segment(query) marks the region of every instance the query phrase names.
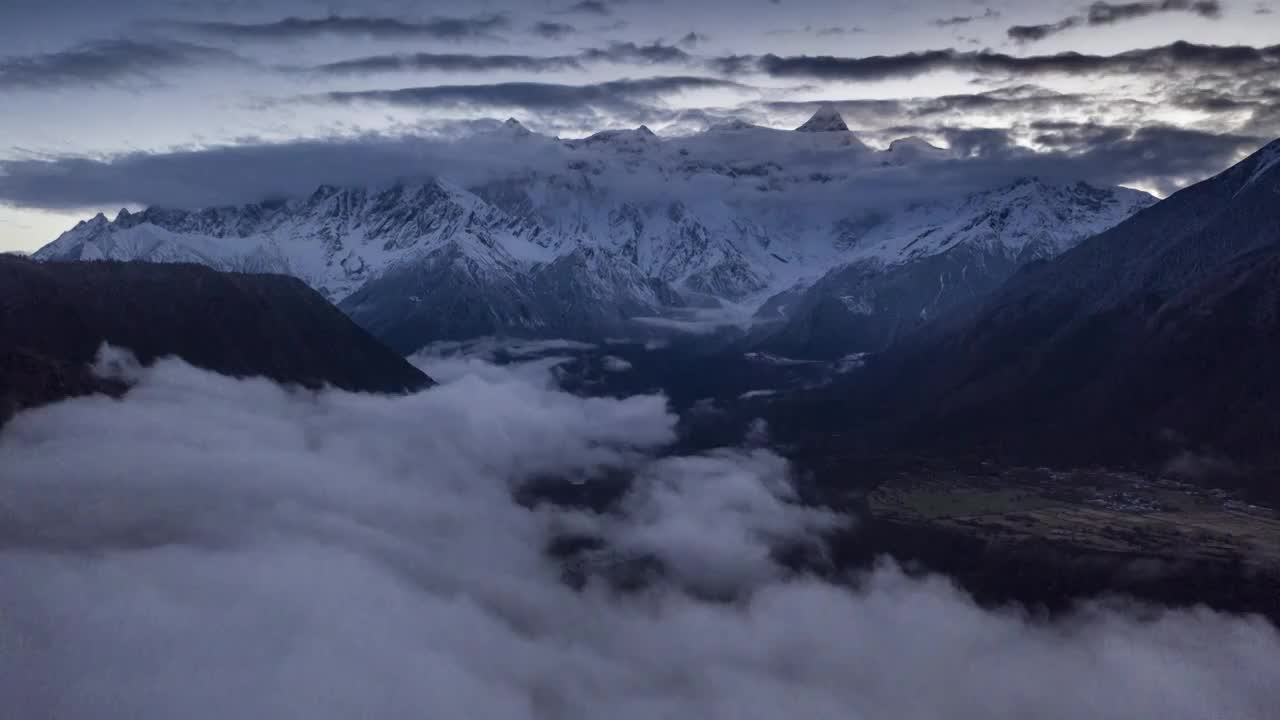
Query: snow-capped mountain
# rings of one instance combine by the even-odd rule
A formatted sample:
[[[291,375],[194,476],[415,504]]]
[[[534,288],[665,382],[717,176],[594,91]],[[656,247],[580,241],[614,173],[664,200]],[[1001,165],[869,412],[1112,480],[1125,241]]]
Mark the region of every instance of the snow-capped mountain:
[[[512,119],[468,138],[475,162],[454,177],[447,168],[423,168],[426,179],[380,187],[321,187],[308,197],[191,211],[155,209],[84,221],[35,254],[37,260],[133,260],[199,263],[226,270],[287,273],[305,280],[375,333],[407,352],[428,341],[497,333],[586,337],[638,332],[634,318],[679,315],[689,307],[721,306],[721,315],[776,321],[794,316],[795,296],[830,285],[832,274],[854,266],[871,275],[967,251],[1011,265],[1056,253],[1117,222],[1151,199],[1135,191],[1027,182],[906,205],[898,194],[869,195],[864,189],[931,163],[953,162],[950,152],[910,137],[877,152],[861,142],[833,109],[824,107],[795,132],[734,122],[686,137],[660,137],[644,127],[564,140],[533,133]]]
[[[452,245],[463,249],[486,265],[514,269],[522,262],[552,259],[555,252],[539,227],[515,220],[471,194],[442,180],[415,185],[399,185],[384,189],[319,187],[308,199],[266,202],[235,208],[214,208],[190,212],[152,208],[136,214],[123,209],[113,222],[100,215],[73,228],[35,254],[37,260],[137,260],[157,262],[191,262],[234,271],[283,273],[299,277],[336,302],[400,261]]]
[[[1193,483],[1223,472],[1238,482],[1256,471],[1256,490],[1276,494],[1275,469],[1280,466],[1280,429],[1275,410],[1280,398],[1274,359],[1280,351],[1280,142],[1276,140],[1222,173],[1188,187],[1052,259],[1025,268],[954,323],[941,323],[872,359],[846,395],[834,394],[830,401],[840,409],[841,432],[849,432],[848,407],[866,408],[867,417],[892,416],[891,427],[875,435],[911,446],[911,451],[940,455],[958,448],[982,454],[989,449],[1018,462],[1083,466],[1112,463],[1166,465],[1171,457],[1187,454],[1231,460],[1218,470],[1206,469],[1186,474]]]
[[[1151,196],[1132,190],[1096,188],[1083,183],[1063,184],[1025,178],[1010,185],[952,200],[910,207],[892,213],[874,212],[839,223],[835,243],[847,251],[846,260],[814,283],[803,283],[769,298],[756,313],[754,346],[799,357],[835,357],[881,350],[906,333],[956,307],[978,299],[1002,285],[1021,265],[1054,256],[1115,225],[1155,201]]]
[[[833,106],[828,104],[822,106],[811,118],[795,129],[799,132],[848,132],[849,128],[842,117]]]

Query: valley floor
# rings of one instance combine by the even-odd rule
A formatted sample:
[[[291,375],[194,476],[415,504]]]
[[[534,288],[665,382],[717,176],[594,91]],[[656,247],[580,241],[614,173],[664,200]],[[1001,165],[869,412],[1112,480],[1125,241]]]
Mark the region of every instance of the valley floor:
[[[1017,468],[984,476],[957,472],[919,476],[907,475],[879,487],[867,499],[872,516],[897,523],[928,523],[969,533],[993,544],[1014,544],[1031,540],[1060,541],[1085,550],[1146,555],[1174,560],[1217,561],[1268,570],[1280,570],[1280,512],[1244,501],[1226,490],[1208,490],[1166,478],[1150,479],[1134,473],[1088,470],[1071,472]]]
[[[1128,596],[1164,605],[1184,606],[1205,605],[1216,609],[1258,613],[1280,623],[1280,511],[1247,500],[1232,490],[1206,488],[1171,479],[1105,469],[1066,471],[1043,468],[955,468],[923,463],[886,472],[837,501],[831,485],[813,490],[865,518],[857,528],[835,542],[836,565],[846,567],[872,561],[878,554],[887,554],[908,566],[947,574],[980,599],[991,604],[1019,603],[1056,612],[1096,598]]]

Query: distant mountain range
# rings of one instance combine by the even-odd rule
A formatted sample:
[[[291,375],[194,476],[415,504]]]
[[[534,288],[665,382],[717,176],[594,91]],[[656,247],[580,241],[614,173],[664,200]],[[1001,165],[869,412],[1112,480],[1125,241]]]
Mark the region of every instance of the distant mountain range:
[[[697,330],[714,321],[752,328],[747,341],[772,351],[819,357],[877,350],[922,322],[995,288],[1023,263],[1057,254],[1155,201],[1135,190],[1026,180],[975,193],[938,191],[940,198],[913,204],[869,203],[845,191],[848,176],[876,168],[949,162],[951,152],[910,137],[877,152],[861,143],[835,111],[825,107],[795,132],[729,123],[689,137],[661,138],[646,129],[603,132],[577,141],[538,136],[512,120],[488,132],[485,142],[528,160],[507,173],[462,187],[445,178],[383,187],[320,187],[310,197],[189,211],[154,208],[84,221],[35,254],[37,260],[111,260],[197,263],[223,270],[282,273],[301,278],[398,351],[408,353],[432,341],[497,334],[588,339],[643,336],[674,324]]]

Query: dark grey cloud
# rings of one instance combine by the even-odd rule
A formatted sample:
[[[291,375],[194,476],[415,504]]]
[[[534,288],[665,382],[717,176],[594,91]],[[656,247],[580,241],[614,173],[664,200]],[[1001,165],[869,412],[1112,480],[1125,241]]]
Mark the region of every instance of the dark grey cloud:
[[[168,25],[212,36],[235,40],[298,40],[324,35],[333,35],[387,39],[429,39],[455,40],[491,37],[510,26],[510,19],[502,13],[469,17],[436,17],[418,21],[387,17],[329,15],[319,18],[291,17],[265,23],[220,22],[181,22]]]
[[[613,11],[610,4],[601,0],[581,0],[560,11],[564,13],[571,13],[600,16],[604,16],[611,15]]]
[[[694,57],[678,47],[656,42],[648,44],[637,44],[632,42],[612,43],[604,49],[597,48],[584,50],[578,56],[586,61],[628,62],[641,64],[664,63],[688,63],[693,61]]]
[[[976,22],[988,20],[993,20],[1001,17],[1001,13],[993,8],[986,8],[981,14],[961,15],[935,19],[930,24],[936,27],[952,27],[970,24]]]
[[[1019,148],[1006,128],[964,127],[942,127],[937,130],[945,139],[951,150],[963,157],[976,157],[986,159],[998,158],[1019,153]]]
[[[1202,17],[1216,19],[1221,16],[1222,8],[1219,0],[1162,0],[1158,2],[1133,2],[1125,3],[1095,2],[1088,7],[1087,22],[1091,25],[1104,25],[1165,12],[1189,12]]]
[[[342,75],[403,71],[479,72],[502,70],[522,71],[535,73],[579,69],[588,63],[608,63],[642,65],[661,64],[692,64],[696,59],[678,47],[656,43],[645,45],[627,42],[614,44],[601,48],[590,48],[573,55],[540,56],[505,54],[429,53],[391,54],[355,58],[308,68],[307,72]]]
[[[118,39],[83,44],[66,50],[38,55],[0,58],[0,90],[49,89],[115,83],[128,80],[150,80],[172,69],[214,64],[231,64],[247,62],[235,54],[222,49],[168,40],[157,41]]]
[[[1219,0],[1142,0],[1137,2],[1115,3],[1099,0],[1088,7],[1084,15],[1069,16],[1053,22],[1044,24],[1012,26],[1007,31],[1008,37],[1023,42],[1036,41],[1075,27],[1109,25],[1124,21],[1137,19],[1160,13],[1177,12],[1188,12],[1204,18],[1216,19],[1221,16],[1222,8]]]
[[[540,21],[531,26],[531,31],[535,34],[545,38],[554,40],[561,39],[574,34],[577,32],[577,28],[571,24],[558,22],[546,21]]]
[[[1168,191],[1190,178],[1199,178],[1232,162],[1236,156],[1280,135],[1280,87],[1231,83],[1216,85],[1199,76],[1164,84],[1161,90],[1143,98],[1084,92],[1063,93],[1028,83],[980,92],[916,98],[829,100],[865,140],[882,145],[909,134],[945,142],[967,153],[990,158],[1008,157],[1014,165],[1035,165],[1028,170],[1056,174],[1054,167],[1067,167],[1099,182],[1135,183]],[[1188,108],[1210,116],[1198,129],[1152,125],[1150,119],[1168,108]],[[815,111],[818,102],[773,101],[760,105],[764,118],[792,118]],[[1022,157],[1028,146],[1060,154],[1059,163],[1051,156]],[[992,127],[974,127],[978,118]]]
[[[1227,132],[1223,133],[1162,125],[1132,126],[1040,120],[1030,124],[1036,149],[1031,149],[1017,140],[1015,131],[1009,128],[936,125],[902,129],[908,134],[929,133],[941,136],[960,159],[929,168],[930,180],[944,186],[993,185],[1013,175],[1030,176],[1066,182],[1082,180],[1099,185],[1135,185],[1166,194],[1227,169],[1247,153],[1255,151],[1272,138]]]
[[[817,36],[822,37],[839,36],[866,32],[865,29],[857,26],[827,26],[825,27],[816,28],[813,32]]]
[[[1120,126],[1091,122],[1078,123],[1072,122],[1041,120],[1030,123],[1030,129],[1036,133],[1032,139],[1037,145],[1061,151],[1091,150],[1123,142],[1130,138],[1134,129]]]
[[[1026,118],[1061,114],[1069,110],[1093,109],[1105,103],[1115,111],[1118,101],[1080,93],[1062,93],[1031,84],[1024,84],[975,93],[963,93],[938,96],[889,99],[862,99],[810,101],[775,101],[764,103],[762,107],[770,112],[810,113],[827,104],[832,105],[856,126],[877,128],[906,121],[922,121],[946,115],[965,116],[977,113],[1014,123]],[[1146,108],[1147,103],[1136,100],[1118,103],[1136,109]],[[877,132],[869,129],[862,132]]]
[[[919,100],[911,110],[912,115],[919,117],[949,113],[998,113],[1014,115],[1043,114],[1069,108],[1096,107],[1102,102],[1098,97],[1079,93],[1064,93],[1051,91],[1031,84],[978,93],[951,94]]]
[[[710,38],[706,35],[695,31],[691,31],[678,40],[676,44],[682,47],[689,48],[693,48],[701,44],[705,44]]]
[[[485,55],[463,53],[413,53],[370,56],[321,65],[310,69],[314,73],[338,75],[349,75],[404,71],[477,72],[484,72],[506,70],[538,73],[582,68],[578,56]]]
[[[129,154],[106,159],[78,157],[0,161],[0,202],[23,207],[58,209],[138,204],[171,207],[201,207],[252,202],[275,196],[302,196],[323,182],[341,186],[376,184],[434,174],[468,186],[525,173],[530,167],[563,168],[565,160],[560,144],[550,141],[511,142],[507,133],[479,134],[455,141],[429,137],[373,135],[282,143],[259,143],[195,150]],[[945,140],[959,156],[958,160],[931,164],[926,168],[848,167],[852,179],[832,191],[859,203],[896,202],[944,191],[954,193],[991,187],[1024,175],[1108,185],[1133,183],[1167,192],[1227,168],[1243,153],[1254,150],[1270,139],[1244,132],[1218,133],[1171,127],[1033,120],[1022,128],[965,126],[960,120],[920,112],[916,122],[886,129],[886,133],[931,135]],[[660,117],[659,112],[634,102],[669,91],[671,87],[550,86],[520,85],[429,89],[373,100],[397,102],[414,107],[434,103],[519,105],[537,110],[543,118],[585,105],[605,108],[616,116],[632,112],[642,121]],[[894,112],[894,107],[867,108],[862,109]],[[1036,148],[1021,144],[1029,134]],[[651,192],[662,193],[663,181]]]
[[[1266,94],[1267,100],[1258,105],[1249,121],[1244,126],[1243,130],[1265,136],[1274,137],[1280,134],[1280,93],[1280,89],[1276,89]]]
[[[595,31],[603,33],[617,32],[628,28],[632,24],[628,21],[623,19],[614,19],[602,24],[597,24],[594,28]]]
[[[106,160],[71,156],[54,160],[22,160],[0,161],[0,204],[56,209],[135,204],[169,207],[201,207],[248,203],[271,197],[304,195],[324,183],[342,186],[385,182],[400,178],[420,178],[433,165],[468,167],[466,158],[450,153],[450,145],[426,138],[366,135],[352,138],[294,141],[282,143],[251,143],[198,150],[122,154]],[[478,164],[498,158],[494,153],[470,158]]]
[[[640,79],[628,79],[581,85],[523,82],[488,84],[427,86],[389,90],[376,90],[326,93],[312,98],[342,104],[364,102],[381,103],[405,107],[454,107],[459,106],[518,107],[536,110],[557,110],[584,107],[614,108],[685,91],[714,88],[747,88],[740,83],[714,78],[691,76],[660,76]]]
[[[1042,131],[1036,141],[1061,151],[1073,159],[1072,165],[1087,172],[1099,181],[1115,184],[1140,182],[1166,194],[1178,189],[1188,182],[1198,180],[1232,165],[1245,153],[1253,151],[1272,139],[1233,133],[1221,133],[1162,125],[1133,128],[1113,127],[1091,123],[1048,123],[1043,121],[1032,126]]]
[[[827,80],[872,81],[894,78],[907,78],[943,70],[982,74],[1028,76],[1056,73],[1074,75],[1101,74],[1163,74],[1180,71],[1199,72],[1264,73],[1269,75],[1280,72],[1280,44],[1264,47],[1203,45],[1180,41],[1169,45],[1123,52],[1111,56],[1067,52],[1049,55],[1018,56],[990,51],[933,50],[893,55],[857,57],[818,56],[728,56],[715,60],[716,67],[729,74],[757,71],[776,77],[802,77]]]
[[[799,34],[808,34],[820,37],[831,37],[862,33],[867,31],[863,28],[858,26],[824,25],[806,25],[798,28],[769,30],[766,34],[777,36]]]
[[[1064,123],[1054,127],[1043,127],[1044,132],[1037,138],[1041,143],[1062,149],[1073,157],[1075,166],[1089,171],[1092,177],[1111,184],[1143,184],[1165,194],[1231,166],[1245,154],[1256,150],[1271,139],[1233,133],[1222,133],[1163,125],[1156,125],[1134,128],[1118,128],[1084,122],[1073,127]]]
[[[1171,103],[1181,107],[1206,112],[1231,112],[1245,110],[1254,110],[1261,104],[1270,104],[1265,100],[1261,100],[1240,95],[1225,93],[1214,89],[1202,88],[1190,88],[1176,92],[1170,99]]]
[[[1011,26],[1007,31],[1008,37],[1020,42],[1028,42],[1037,41],[1066,30],[1079,26],[1083,22],[1082,18],[1073,16],[1051,23]]]

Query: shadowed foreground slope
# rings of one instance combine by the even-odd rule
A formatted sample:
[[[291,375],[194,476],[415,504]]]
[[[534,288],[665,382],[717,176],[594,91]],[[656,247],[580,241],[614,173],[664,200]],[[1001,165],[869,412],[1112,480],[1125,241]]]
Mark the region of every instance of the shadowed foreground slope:
[[[0,256],[0,421],[18,409],[88,392],[122,390],[119,386],[92,376],[87,367],[103,342],[130,349],[143,363],[174,354],[197,366],[234,376],[259,376],[309,387],[331,385],[354,391],[393,393],[419,389],[432,384],[428,377],[367,334],[301,281],[287,276],[222,273],[197,265],[96,262],[44,264],[20,258]]]

